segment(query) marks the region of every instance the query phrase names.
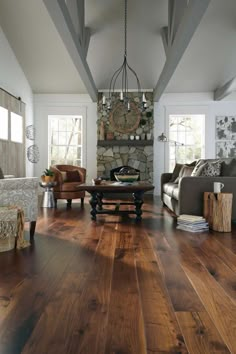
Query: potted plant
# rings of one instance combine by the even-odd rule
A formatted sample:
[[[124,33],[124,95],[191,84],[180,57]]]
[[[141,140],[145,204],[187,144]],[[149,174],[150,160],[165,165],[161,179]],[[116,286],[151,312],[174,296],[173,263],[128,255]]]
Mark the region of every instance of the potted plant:
[[[53,181],[54,179],[54,172],[51,170],[46,168],[44,171],[42,176],[41,177],[42,181],[48,183]]]

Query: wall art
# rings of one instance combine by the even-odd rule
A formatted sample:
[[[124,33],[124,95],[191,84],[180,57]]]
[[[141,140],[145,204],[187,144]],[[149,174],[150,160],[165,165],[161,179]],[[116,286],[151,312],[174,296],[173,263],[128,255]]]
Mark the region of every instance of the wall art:
[[[37,145],[32,145],[27,148],[27,156],[28,160],[32,163],[36,163],[38,162],[40,157],[39,150],[39,149]]]
[[[228,158],[235,157],[236,155],[236,141],[229,140],[227,141],[217,141],[216,144],[216,157],[219,158]]]
[[[32,125],[28,125],[26,128],[26,138],[30,140],[35,140],[36,132],[36,128]]]
[[[216,140],[236,140],[236,116],[216,116]]]

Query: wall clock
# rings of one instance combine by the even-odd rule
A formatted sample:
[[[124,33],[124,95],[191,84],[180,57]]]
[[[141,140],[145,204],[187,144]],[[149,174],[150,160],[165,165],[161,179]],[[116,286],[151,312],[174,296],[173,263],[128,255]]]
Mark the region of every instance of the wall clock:
[[[135,103],[131,102],[130,105],[130,112],[127,112],[127,111],[122,102],[119,102],[114,108],[111,113],[110,116],[110,122],[112,126],[115,130],[116,131],[123,133],[128,133],[134,131],[139,125],[140,120],[141,116],[140,112]]]

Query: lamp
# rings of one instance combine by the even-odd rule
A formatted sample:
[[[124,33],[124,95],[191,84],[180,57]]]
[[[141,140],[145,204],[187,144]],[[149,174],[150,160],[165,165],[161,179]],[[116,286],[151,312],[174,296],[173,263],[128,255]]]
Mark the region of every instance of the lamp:
[[[127,59],[127,0],[125,0],[124,13],[124,57],[122,65],[116,70],[112,76],[109,87],[109,91],[108,98],[103,94],[102,101],[103,106],[110,110],[111,110],[113,105],[118,101],[123,103],[128,112],[130,111],[131,107],[130,103],[132,99],[128,95],[128,88],[129,74],[133,76],[136,80],[139,99],[139,103],[138,106],[141,111],[145,110],[147,105],[146,100],[145,93],[141,93],[141,87],[140,82],[136,73],[129,65]],[[116,89],[116,84],[119,77],[121,81],[121,89],[119,94],[117,96]]]
[[[179,146],[184,146],[184,144],[174,140],[169,140],[165,134],[163,132],[162,134],[158,136],[158,141],[162,142],[166,142],[173,143],[175,147],[175,162],[177,162],[176,159],[176,147]]]

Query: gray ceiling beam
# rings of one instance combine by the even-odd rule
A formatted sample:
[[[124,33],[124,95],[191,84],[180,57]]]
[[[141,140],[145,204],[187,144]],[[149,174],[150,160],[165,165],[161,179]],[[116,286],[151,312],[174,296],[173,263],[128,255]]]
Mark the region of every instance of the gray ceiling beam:
[[[168,50],[168,27],[163,27],[161,30],[162,41],[164,48],[166,56],[167,56]]]
[[[218,88],[214,91],[214,100],[217,101],[221,100],[232,93],[236,91],[236,77],[234,77],[222,86]]]
[[[211,0],[189,0],[189,2],[181,21],[179,25],[172,44],[168,51],[168,55],[163,69],[156,86],[154,90],[154,100],[158,101],[166,88],[182,57],[193,36],[193,35],[201,20]]]
[[[76,68],[93,102],[97,102],[97,89],[92,76],[88,65],[86,59],[85,50],[81,44],[72,22],[71,17],[66,4],[64,0],[43,0],[46,7],[53,22]]]

